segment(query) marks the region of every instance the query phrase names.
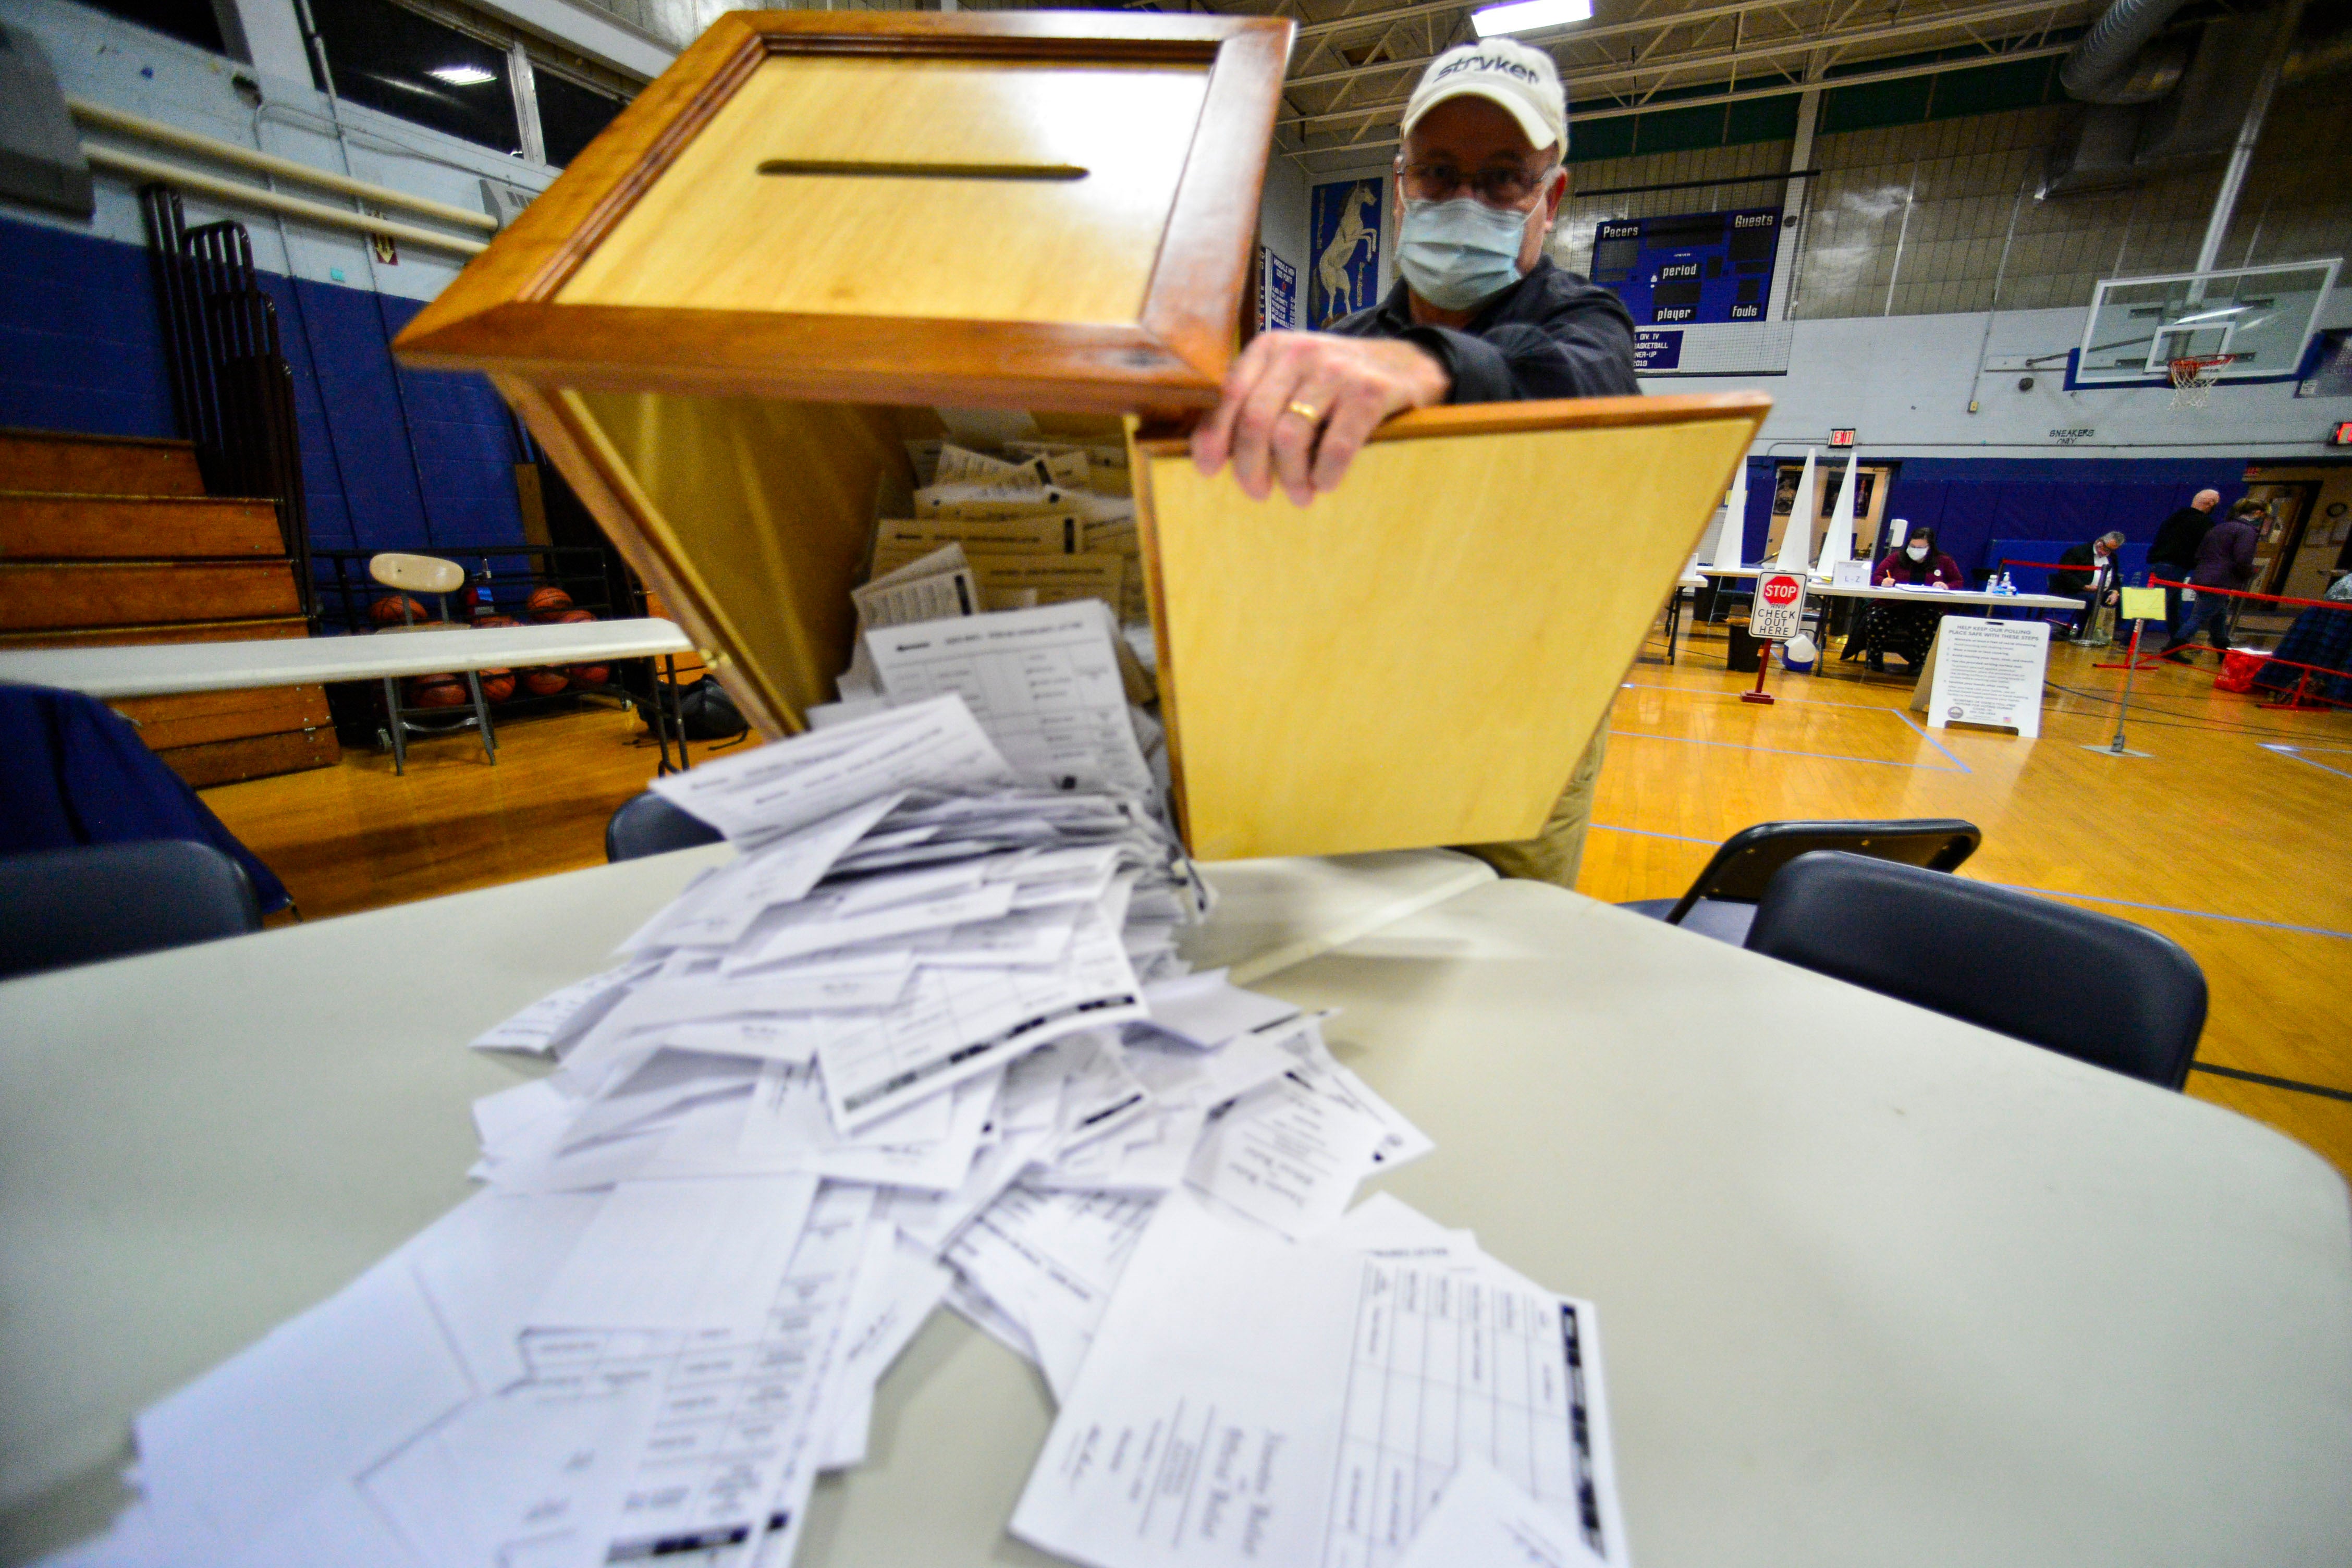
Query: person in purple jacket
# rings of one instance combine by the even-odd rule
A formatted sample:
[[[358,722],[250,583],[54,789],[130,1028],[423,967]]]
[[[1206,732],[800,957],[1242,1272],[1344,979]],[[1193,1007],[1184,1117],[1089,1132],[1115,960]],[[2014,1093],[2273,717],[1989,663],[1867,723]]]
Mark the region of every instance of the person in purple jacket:
[[[2255,552],[2269,518],[2264,503],[2248,497],[2234,504],[2229,518],[2207,532],[2198,547],[2196,563],[2189,581],[2199,592],[2179,635],[2167,645],[2163,656],[2181,664],[2194,661],[2193,645],[2200,629],[2205,629],[2216,652],[2225,655],[2231,650],[2228,639],[2229,609],[2233,601],[2227,594],[2202,592],[2216,588],[2243,591],[2253,582]]]
[[[1881,601],[1869,604],[1859,634],[1871,670],[1885,673],[1885,654],[1896,653],[1915,672],[1924,665],[1944,611],[1934,605]],[[1966,586],[1962,570],[1954,559],[1937,548],[1934,528],[1924,525],[1915,527],[1897,518],[1890,527],[1889,537],[1904,542],[1887,551],[1874,569],[1872,583],[1876,587],[1901,586],[1951,591]]]

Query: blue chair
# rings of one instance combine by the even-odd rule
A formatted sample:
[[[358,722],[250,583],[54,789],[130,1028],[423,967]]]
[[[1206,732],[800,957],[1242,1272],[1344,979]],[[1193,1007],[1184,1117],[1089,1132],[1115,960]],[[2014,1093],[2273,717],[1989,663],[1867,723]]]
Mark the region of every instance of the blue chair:
[[[1846,853],[1816,851],[1791,860],[1771,879],[1746,938],[1746,948],[2177,1091],[2185,1080],[2207,1012],[2207,984],[2194,959],[2170,939],[2130,922],[2009,889]]]
[[[1979,846],[1982,835],[1974,826],[1961,819],[1899,819],[1894,820],[1795,821],[1759,824],[1727,839],[1681,899],[1633,900],[1618,907],[1737,945],[1746,938],[1758,903],[1777,871],[1797,857],[1818,850],[1842,850],[1948,873],[1964,862]]]
[[[251,879],[235,859],[211,846],[188,840],[162,840],[67,847],[0,858],[0,979],[205,942],[259,930],[262,914]]]
[[[605,837],[608,862],[614,862],[718,842],[724,837],[718,829],[677,807],[649,790],[625,803],[609,820]]]
[[[0,681],[0,858],[78,846],[183,839],[209,844],[242,866],[266,913],[291,907],[292,900],[279,879],[227,829],[187,784],[142,741],[134,724],[82,692]]]

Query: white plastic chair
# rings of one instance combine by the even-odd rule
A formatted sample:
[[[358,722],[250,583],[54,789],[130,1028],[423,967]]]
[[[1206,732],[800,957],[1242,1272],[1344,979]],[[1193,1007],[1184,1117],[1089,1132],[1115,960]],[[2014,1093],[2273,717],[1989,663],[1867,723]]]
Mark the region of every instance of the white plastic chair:
[[[401,552],[383,552],[372,557],[368,564],[369,576],[379,584],[399,593],[404,624],[378,628],[375,636],[464,629],[448,619],[446,595],[465,585],[465,569],[446,559]],[[405,714],[409,711],[444,711],[440,710],[404,710],[400,703],[397,679],[386,676],[383,682],[396,773],[404,774],[405,736],[410,728]],[[475,716],[487,755],[493,765],[497,761],[494,729],[477,670],[463,671],[470,691]],[[428,593],[439,596],[441,618],[419,623],[413,618],[407,594]],[[419,725],[416,732],[432,733],[429,728]]]

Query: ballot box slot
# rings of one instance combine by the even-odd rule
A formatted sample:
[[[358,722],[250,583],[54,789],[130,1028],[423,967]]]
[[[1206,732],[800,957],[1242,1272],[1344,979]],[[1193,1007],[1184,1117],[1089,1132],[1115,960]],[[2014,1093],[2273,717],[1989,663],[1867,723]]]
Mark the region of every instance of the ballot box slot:
[[[1066,182],[1086,179],[1091,172],[1083,166],[1056,163],[966,163],[886,161],[842,161],[779,159],[765,160],[757,166],[761,175],[816,177],[866,177],[956,180]]]

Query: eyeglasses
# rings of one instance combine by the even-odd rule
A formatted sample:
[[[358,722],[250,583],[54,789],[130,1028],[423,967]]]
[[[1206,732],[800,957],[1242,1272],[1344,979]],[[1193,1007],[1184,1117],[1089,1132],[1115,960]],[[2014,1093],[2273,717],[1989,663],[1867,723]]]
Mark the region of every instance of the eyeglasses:
[[[1487,205],[1503,208],[1519,207],[1542,185],[1551,172],[1530,173],[1519,167],[1493,166],[1468,174],[1451,163],[1440,162],[1415,163],[1402,165],[1407,194],[1416,199],[1436,201],[1448,200],[1465,186]]]

